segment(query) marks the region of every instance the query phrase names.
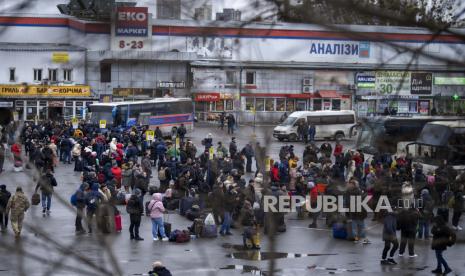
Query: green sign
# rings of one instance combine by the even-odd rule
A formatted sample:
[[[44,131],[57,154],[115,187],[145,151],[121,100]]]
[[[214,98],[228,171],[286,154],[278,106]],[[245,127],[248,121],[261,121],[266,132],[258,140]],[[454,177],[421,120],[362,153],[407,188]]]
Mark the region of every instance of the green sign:
[[[375,88],[375,82],[369,82],[365,83],[357,83],[357,87],[360,88]]]
[[[465,85],[465,77],[435,77],[434,80],[434,84],[437,85]]]

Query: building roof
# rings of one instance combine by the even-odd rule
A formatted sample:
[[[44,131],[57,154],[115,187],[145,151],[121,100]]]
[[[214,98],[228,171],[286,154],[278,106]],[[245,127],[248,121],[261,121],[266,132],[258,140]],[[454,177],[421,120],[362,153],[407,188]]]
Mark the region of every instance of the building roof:
[[[82,51],[86,51],[86,48],[68,44],[41,43],[0,43],[0,51],[17,51],[21,52],[25,51],[30,52],[38,52],[45,51],[43,52],[54,51],[66,51],[70,52],[75,51],[75,52]]]

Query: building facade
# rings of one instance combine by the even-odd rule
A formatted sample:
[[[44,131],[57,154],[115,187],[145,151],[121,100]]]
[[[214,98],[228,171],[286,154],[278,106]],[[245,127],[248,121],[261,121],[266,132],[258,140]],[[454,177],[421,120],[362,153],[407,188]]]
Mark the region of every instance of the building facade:
[[[0,24],[5,29],[1,33],[0,56],[4,61],[0,66],[0,91],[12,91],[10,86],[17,86],[16,94],[1,92],[0,110],[11,111],[20,119],[68,117],[81,117],[84,107],[93,101],[112,101],[154,98],[168,94],[175,97],[192,97],[197,115],[202,120],[215,119],[220,112],[233,112],[242,123],[254,120],[274,123],[284,114],[299,110],[328,110],[355,109],[360,117],[395,113],[401,115],[425,115],[433,112],[449,114],[457,113],[465,107],[465,67],[456,60],[464,60],[457,50],[465,44],[461,39],[449,34],[434,35],[422,29],[373,26],[337,26],[340,30],[330,30],[316,25],[251,23],[243,26],[242,22],[220,22],[168,19],[159,19],[143,7],[122,7],[117,10],[113,22],[90,22],[60,15],[34,16],[0,14]],[[60,98],[49,98],[39,91],[47,91],[49,96],[59,91]],[[424,54],[418,55],[411,53],[421,46]],[[59,90],[57,86],[77,89]],[[86,93],[76,94],[79,87]]]

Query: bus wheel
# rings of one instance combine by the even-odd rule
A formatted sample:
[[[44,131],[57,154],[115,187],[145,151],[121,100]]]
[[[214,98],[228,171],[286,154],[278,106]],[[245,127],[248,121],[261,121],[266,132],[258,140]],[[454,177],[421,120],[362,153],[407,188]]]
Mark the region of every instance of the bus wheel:
[[[291,133],[293,134],[290,134],[288,139],[290,140],[288,141],[296,141],[297,139],[297,135],[295,133]]]
[[[344,134],[339,132],[340,133],[336,133],[334,137],[334,138],[336,141],[340,141],[344,139],[345,135],[344,137]]]

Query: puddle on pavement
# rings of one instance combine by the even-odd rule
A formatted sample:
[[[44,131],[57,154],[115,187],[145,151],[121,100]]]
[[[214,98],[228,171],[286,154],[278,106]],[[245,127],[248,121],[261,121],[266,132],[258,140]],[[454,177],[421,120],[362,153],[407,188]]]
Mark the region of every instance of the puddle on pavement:
[[[228,265],[228,266],[220,268],[222,270],[237,270],[242,272],[240,273],[250,273],[253,275],[258,275],[262,276],[271,275],[268,271],[264,271],[255,266],[245,265]],[[277,272],[282,272],[280,271],[282,270],[278,269],[273,271],[276,273]]]
[[[325,256],[336,255],[338,254],[303,254],[295,253],[273,252],[263,252],[256,250],[250,250],[248,251],[244,251],[231,253],[226,255],[228,258],[255,261],[262,261],[274,259],[292,259],[306,257],[321,256]]]

